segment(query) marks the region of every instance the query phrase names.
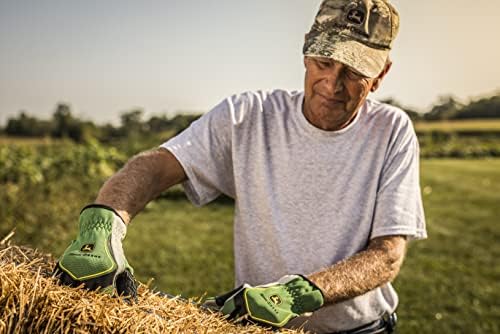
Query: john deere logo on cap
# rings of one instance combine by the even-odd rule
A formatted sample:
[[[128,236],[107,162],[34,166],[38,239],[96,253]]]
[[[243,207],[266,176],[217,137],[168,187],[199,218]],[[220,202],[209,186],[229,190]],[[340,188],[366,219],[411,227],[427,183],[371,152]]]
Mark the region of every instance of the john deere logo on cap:
[[[347,20],[351,23],[355,24],[360,25],[364,22],[365,18],[365,13],[362,11],[358,9],[352,9],[348,12],[347,16]]]
[[[282,301],[281,298],[277,295],[272,295],[270,298],[270,299],[274,304],[279,305],[283,302]]]
[[[81,249],[82,252],[92,252],[94,248],[94,244],[86,244],[82,246]]]

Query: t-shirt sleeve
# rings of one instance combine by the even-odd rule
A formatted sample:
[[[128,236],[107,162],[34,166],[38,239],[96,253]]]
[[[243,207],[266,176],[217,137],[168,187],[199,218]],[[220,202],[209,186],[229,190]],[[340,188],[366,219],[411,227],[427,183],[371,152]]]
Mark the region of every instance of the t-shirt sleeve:
[[[425,219],[419,181],[419,147],[417,138],[410,122],[391,149],[383,169],[378,188],[373,226],[371,238],[390,235],[404,235],[410,239],[422,239],[427,237],[425,225]]]
[[[234,198],[234,179],[232,163],[231,146],[232,126],[229,100],[225,100],[194,122],[186,129],[178,135],[161,145],[172,153],[182,166],[187,176],[188,180],[184,182],[183,186],[188,197],[193,204],[200,206],[210,202],[223,193]]]

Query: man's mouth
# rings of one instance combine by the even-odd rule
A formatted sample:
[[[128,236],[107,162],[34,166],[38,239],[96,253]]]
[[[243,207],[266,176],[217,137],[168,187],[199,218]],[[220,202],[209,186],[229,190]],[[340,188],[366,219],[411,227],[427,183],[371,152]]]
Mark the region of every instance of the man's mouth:
[[[330,105],[341,104],[345,103],[344,99],[337,97],[327,97],[321,94],[317,93],[317,95],[321,97],[322,100],[324,100],[324,102]]]

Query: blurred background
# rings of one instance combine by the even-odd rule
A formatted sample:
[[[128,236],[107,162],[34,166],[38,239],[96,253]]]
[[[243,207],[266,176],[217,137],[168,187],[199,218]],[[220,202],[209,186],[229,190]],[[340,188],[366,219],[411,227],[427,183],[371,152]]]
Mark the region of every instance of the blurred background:
[[[16,227],[15,241],[59,255],[74,236],[80,208],[93,201],[101,184],[137,152],[155,147],[186,128],[190,123],[227,96],[249,90],[282,88],[301,91],[303,84],[302,43],[321,1],[289,0],[154,1],[0,0],[0,239]],[[407,261],[395,284],[400,293],[400,333],[500,333],[500,290],[497,285],[500,280],[500,219],[500,48],[498,41],[500,1],[431,0],[413,1],[393,0],[401,15],[401,29],[392,54],[393,68],[374,97],[402,108],[413,119],[421,147],[421,183],[430,239],[410,245]],[[178,187],[164,193],[135,219],[126,239],[126,251],[140,280],[166,292],[197,296],[229,290],[233,283],[232,234],[233,201],[224,197],[203,208],[194,210]]]

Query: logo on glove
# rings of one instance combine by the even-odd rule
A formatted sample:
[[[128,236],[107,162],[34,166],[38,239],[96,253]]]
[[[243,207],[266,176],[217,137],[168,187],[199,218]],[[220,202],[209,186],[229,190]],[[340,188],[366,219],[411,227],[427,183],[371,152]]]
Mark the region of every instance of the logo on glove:
[[[281,298],[277,295],[272,295],[271,297],[270,295],[270,300],[276,305],[280,305],[282,302]]]
[[[82,246],[80,250],[82,252],[92,252],[94,249],[94,244],[86,244]]]

